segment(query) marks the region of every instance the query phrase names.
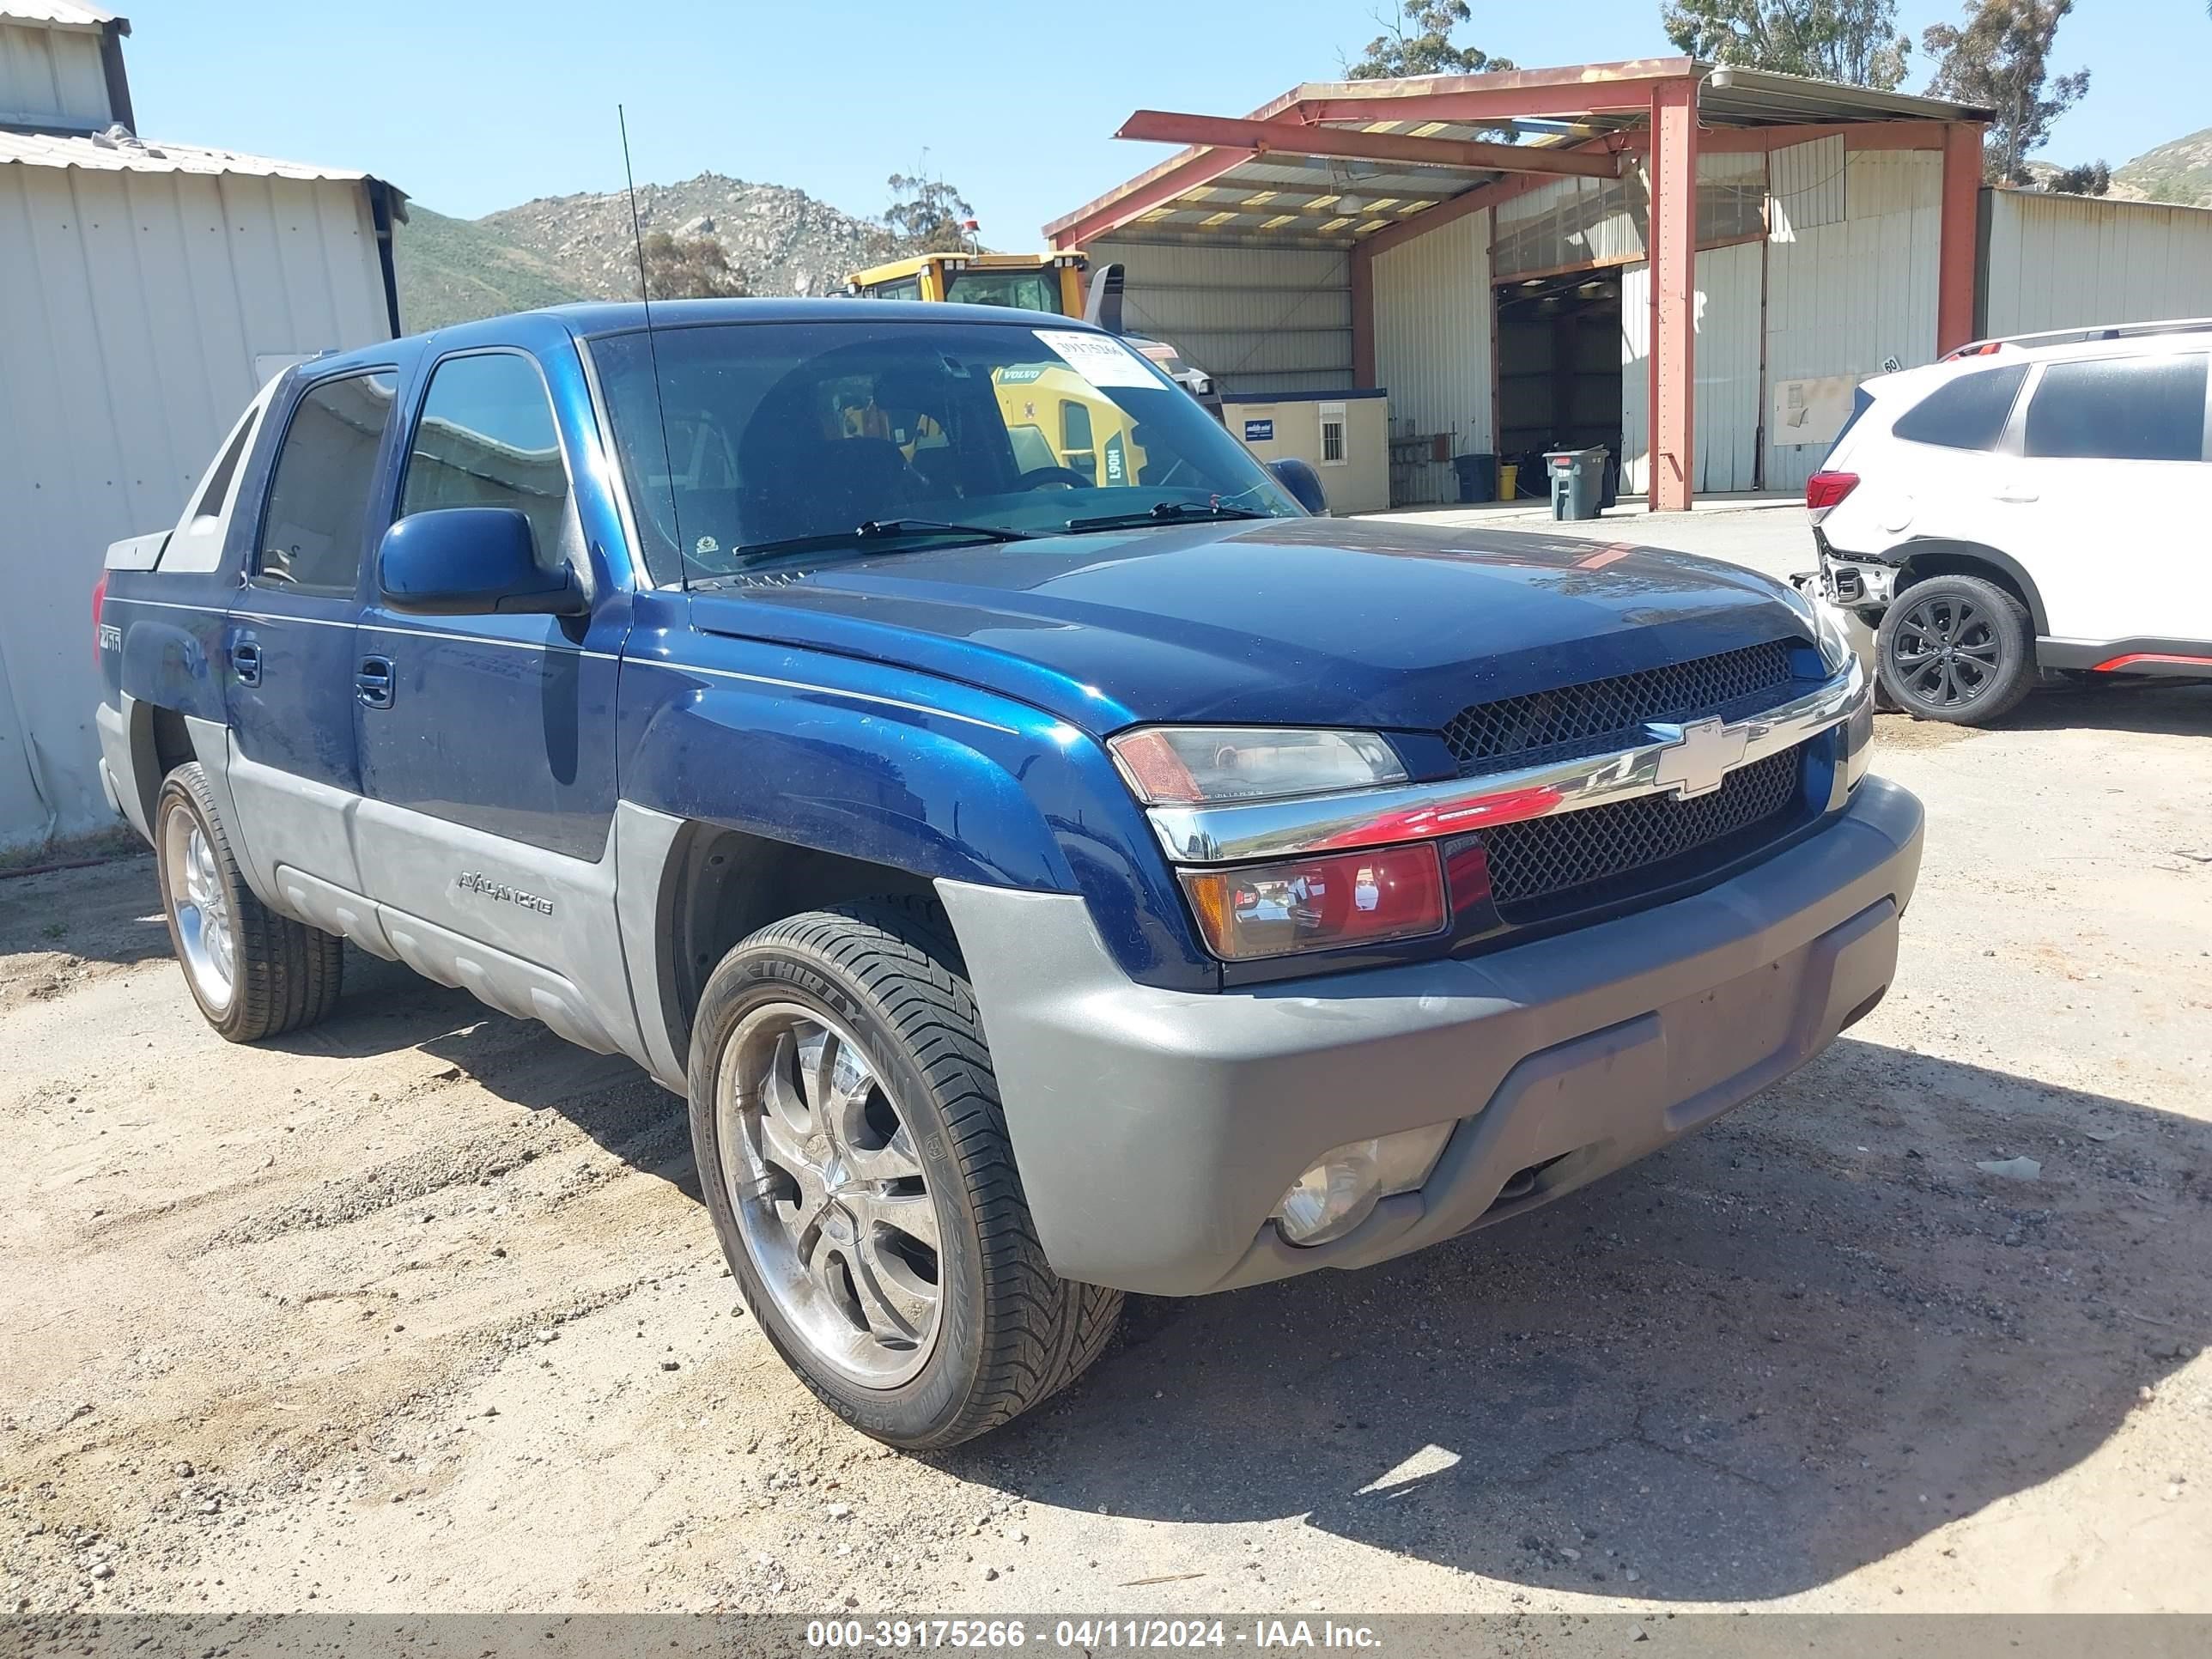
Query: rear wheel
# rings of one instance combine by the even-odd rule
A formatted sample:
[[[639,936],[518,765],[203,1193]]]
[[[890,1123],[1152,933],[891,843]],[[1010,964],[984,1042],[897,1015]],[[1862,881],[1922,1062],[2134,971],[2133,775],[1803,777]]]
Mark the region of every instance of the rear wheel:
[[[170,773],[156,802],[154,830],[164,910],[173,946],[192,996],[210,1024],[228,1041],[248,1043],[316,1023],[334,1010],[343,985],[343,943],[338,938],[269,911],[243,880],[201,767],[195,762]]]
[[[1987,724],[2011,711],[2032,689],[2037,678],[2033,626],[2026,607],[2016,596],[1979,577],[1943,574],[1914,584],[1895,597],[1883,617],[1875,642],[1877,672],[1882,688],[1903,711],[1921,718],[1966,725]]]
[[[787,1364],[819,1398],[860,1430],[895,1446],[919,1449],[953,1445],[1004,1423],[1071,1382],[1098,1357],[1119,1319],[1120,1293],[1059,1279],[1045,1263],[1021,1190],[973,997],[949,932],[934,904],[884,901],[802,915],[761,929],[724,958],[703,991],[690,1060],[691,1121],[703,1194],[734,1275],[763,1328]]]

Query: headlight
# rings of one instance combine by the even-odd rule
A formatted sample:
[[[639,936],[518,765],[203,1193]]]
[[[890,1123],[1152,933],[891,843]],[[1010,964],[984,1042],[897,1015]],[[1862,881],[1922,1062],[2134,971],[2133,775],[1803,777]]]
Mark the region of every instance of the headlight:
[[[1177,872],[1209,950],[1225,961],[1243,961],[1424,937],[1442,932],[1450,918],[1446,890],[1437,848],[1426,842],[1270,864]]]
[[[1108,747],[1135,794],[1148,805],[1194,805],[1325,793],[1405,781],[1407,775],[1394,749],[1376,733],[1353,731],[1182,726],[1158,726],[1128,731],[1108,740]]]

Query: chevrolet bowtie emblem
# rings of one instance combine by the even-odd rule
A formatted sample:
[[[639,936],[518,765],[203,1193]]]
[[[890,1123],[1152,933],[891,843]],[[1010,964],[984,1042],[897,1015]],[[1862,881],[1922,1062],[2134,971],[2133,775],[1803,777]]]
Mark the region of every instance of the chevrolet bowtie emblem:
[[[1653,781],[1662,789],[1671,787],[1680,798],[1692,798],[1719,789],[1729,772],[1742,761],[1751,731],[1746,725],[1730,726],[1716,718],[1680,726],[1655,724],[1650,728],[1656,738],[1673,740],[1660,751]]]

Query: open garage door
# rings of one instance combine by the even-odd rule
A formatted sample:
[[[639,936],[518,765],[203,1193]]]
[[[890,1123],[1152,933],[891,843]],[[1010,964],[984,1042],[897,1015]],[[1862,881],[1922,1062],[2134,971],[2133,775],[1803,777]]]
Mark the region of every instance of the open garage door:
[[[1756,489],[1762,405],[1760,356],[1764,245],[1750,241],[1700,251],[1696,256],[1694,488],[1698,494]],[[1644,495],[1649,489],[1649,362],[1650,317],[1649,265],[1640,262],[1625,268],[1622,286],[1622,399],[1625,461],[1621,488],[1623,494]]]

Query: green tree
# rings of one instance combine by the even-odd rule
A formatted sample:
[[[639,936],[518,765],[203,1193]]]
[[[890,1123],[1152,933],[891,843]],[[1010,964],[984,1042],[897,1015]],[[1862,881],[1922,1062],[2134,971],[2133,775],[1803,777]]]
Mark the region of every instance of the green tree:
[[[1936,25],[1923,32],[1923,46],[1940,61],[1929,92],[1990,108],[1996,113],[1984,137],[1985,178],[1992,182],[2021,185],[2032,183],[2027,158],[2045,144],[2052,124],[2087,93],[2090,80],[2087,69],[2053,77],[2049,75],[2048,58],[2057,26],[2072,10],[2072,0],[1966,0],[1965,26]]]
[[[2050,191],[2101,198],[2108,193],[2111,182],[2111,171],[2108,164],[2101,161],[2061,169],[2049,178],[2046,187]]]
[[[1346,67],[1348,79],[1374,79],[1510,70],[1516,66],[1510,60],[1491,56],[1474,47],[1456,46],[1451,38],[1456,27],[1469,21],[1472,15],[1467,0],[1404,0],[1396,14],[1376,13],[1375,21],[1383,31],[1369,42],[1360,60]]]
[[[645,235],[642,246],[647,291],[653,299],[742,297],[750,293],[748,273],[732,265],[720,242],[711,235],[680,237],[661,229]]]
[[[967,247],[965,223],[975,217],[974,209],[956,188],[941,179],[929,177],[919,172],[915,175],[893,174],[887,179],[893,198],[883,216],[902,253],[954,252]]]
[[[1904,78],[1911,43],[1897,29],[1895,0],[1667,0],[1662,16],[1669,40],[1681,51],[1705,61],[1810,76],[1886,90],[1893,89]]]

